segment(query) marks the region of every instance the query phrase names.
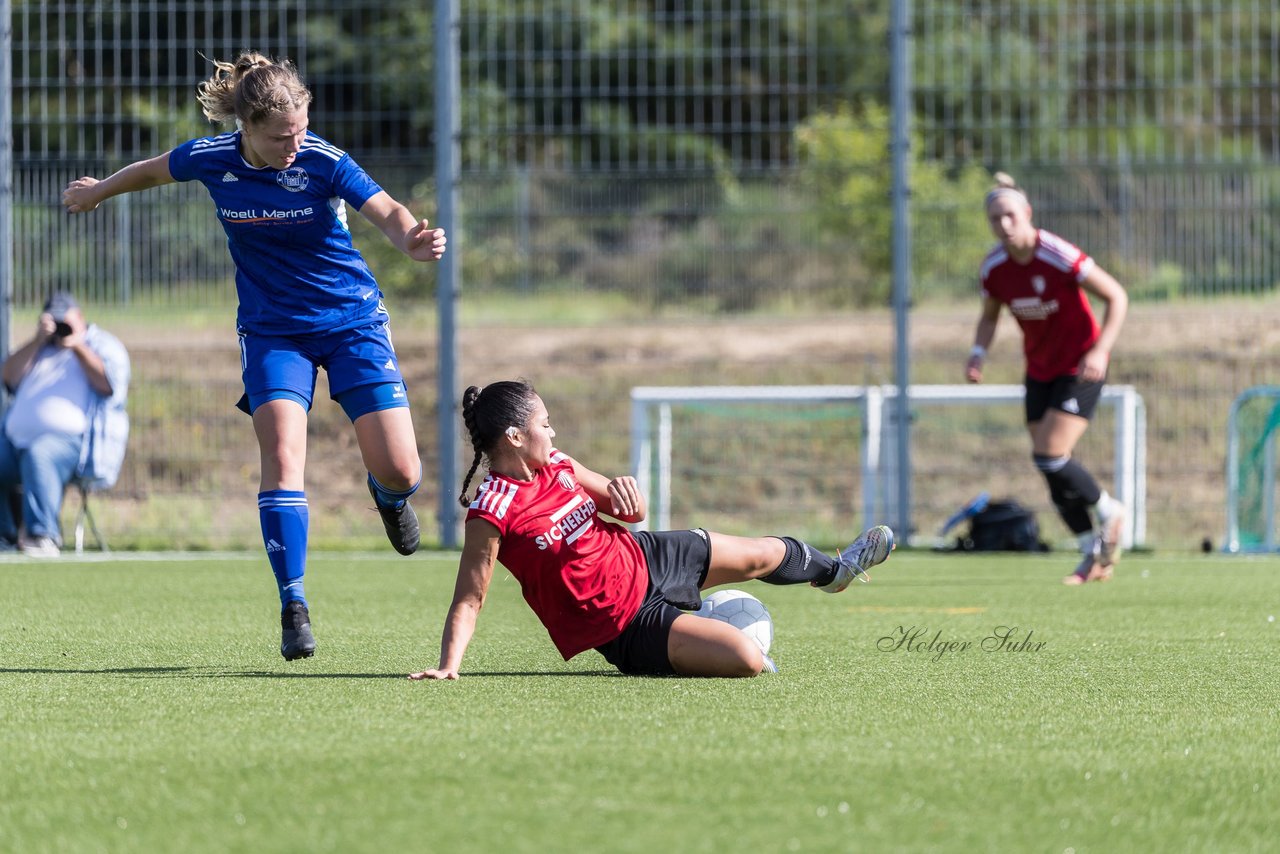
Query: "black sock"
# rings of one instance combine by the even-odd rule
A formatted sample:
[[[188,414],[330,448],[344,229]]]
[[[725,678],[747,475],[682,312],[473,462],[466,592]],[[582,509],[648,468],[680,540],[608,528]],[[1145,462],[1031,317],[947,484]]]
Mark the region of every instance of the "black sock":
[[[1093,476],[1078,462],[1070,456],[1054,457],[1032,454],[1035,465],[1042,473],[1049,487],[1051,497],[1063,521],[1072,532],[1078,534],[1090,530],[1093,525],[1087,509],[1101,498],[1101,490]]]
[[[837,561],[808,545],[790,537],[778,537],[786,548],[786,553],[781,563],[772,573],[759,579],[766,583],[777,585],[787,585],[805,583],[811,583],[820,586],[831,583],[834,579],[838,568]]]
[[[1058,512],[1063,521],[1073,534],[1079,534],[1092,530],[1093,524],[1086,505],[1077,503],[1070,505],[1055,505]]]

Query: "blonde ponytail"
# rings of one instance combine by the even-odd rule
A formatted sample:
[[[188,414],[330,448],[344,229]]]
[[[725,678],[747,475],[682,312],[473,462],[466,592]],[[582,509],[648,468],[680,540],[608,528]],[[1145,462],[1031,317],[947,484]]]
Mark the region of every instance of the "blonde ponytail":
[[[236,119],[243,124],[255,124],[265,119],[310,106],[311,96],[295,67],[287,59],[277,62],[259,53],[246,50],[232,63],[212,59],[215,69],[210,78],[197,86],[197,99],[206,118],[217,123],[228,123]]]

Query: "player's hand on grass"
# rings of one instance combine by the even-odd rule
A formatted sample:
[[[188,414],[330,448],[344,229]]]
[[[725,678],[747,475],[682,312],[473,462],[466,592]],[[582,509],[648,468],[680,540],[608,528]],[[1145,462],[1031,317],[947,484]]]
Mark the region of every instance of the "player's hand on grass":
[[[421,261],[439,261],[443,256],[446,249],[447,239],[443,228],[430,228],[428,220],[423,219],[408,232],[405,241],[405,251],[411,258]]]
[[[458,671],[454,670],[429,669],[424,671],[409,674],[408,678],[413,681],[434,680],[449,680],[456,681],[459,677]]]
[[[63,192],[62,201],[68,212],[73,213],[89,212],[95,210],[100,203],[93,189],[95,185],[99,183],[98,179],[86,176],[71,181]]]

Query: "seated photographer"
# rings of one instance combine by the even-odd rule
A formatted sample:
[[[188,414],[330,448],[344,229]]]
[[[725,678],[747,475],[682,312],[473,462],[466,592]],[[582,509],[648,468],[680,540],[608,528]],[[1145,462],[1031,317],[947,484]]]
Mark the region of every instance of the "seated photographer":
[[[125,405],[130,372],[129,356],[119,339],[97,326],[87,324],[79,305],[69,293],[56,292],[45,303],[33,338],[7,356],[0,375],[11,397],[0,431],[0,494],[6,497],[21,483],[23,535],[21,539],[12,504],[0,499],[0,550],[20,549],[30,556],[51,557],[59,555],[62,541],[59,519],[65,488],[74,479],[93,489],[113,486],[122,465],[129,428]]]

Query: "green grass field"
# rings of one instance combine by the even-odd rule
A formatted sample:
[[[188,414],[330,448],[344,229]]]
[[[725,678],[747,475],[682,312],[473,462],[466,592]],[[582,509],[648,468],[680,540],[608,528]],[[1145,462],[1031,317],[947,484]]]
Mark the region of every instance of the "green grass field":
[[[505,573],[498,573],[460,682],[409,683],[403,674],[433,663],[456,564],[453,555],[314,556],[307,583],[319,648],[316,658],[292,663],[280,660],[274,586],[262,557],[204,555],[196,559],[131,555],[115,561],[0,562],[0,851],[476,851],[1273,851],[1280,804],[1280,559],[1133,556],[1110,584],[1069,590],[1058,583],[1072,557],[899,554],[867,584],[833,597],[804,588],[747,585],[774,613],[779,674],[736,682],[619,677],[593,652],[564,664]],[[991,650],[1003,625],[1022,649]]]

